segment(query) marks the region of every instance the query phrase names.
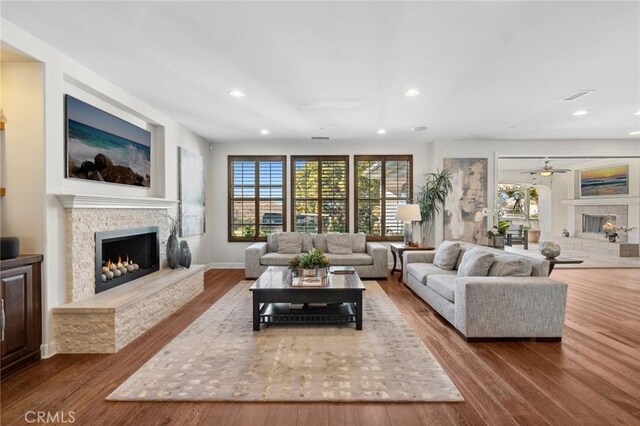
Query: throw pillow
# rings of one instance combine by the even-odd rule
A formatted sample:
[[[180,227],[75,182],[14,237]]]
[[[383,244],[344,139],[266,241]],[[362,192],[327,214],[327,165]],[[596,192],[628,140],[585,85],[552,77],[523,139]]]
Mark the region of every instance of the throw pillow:
[[[278,253],[283,254],[297,254],[301,253],[302,249],[302,234],[296,233],[281,233],[278,237]]]
[[[519,256],[502,254],[495,256],[494,262],[489,271],[489,276],[502,276],[523,277],[530,276],[532,272],[532,264],[530,260]]]
[[[365,253],[366,251],[366,234],[362,233],[358,233],[351,235],[352,247],[353,254],[354,253]]]
[[[460,245],[458,242],[448,241],[443,241],[438,247],[434,259],[433,264],[438,267],[445,270],[451,270],[455,267],[456,263],[460,250]]]
[[[302,251],[304,252],[308,252],[312,250],[314,248],[313,243],[313,239],[310,233],[302,233]]]
[[[313,239],[313,244],[314,248],[321,250],[323,253],[327,253],[328,251],[326,236],[325,234],[314,234]]]
[[[268,253],[277,253],[278,251],[278,235],[281,233],[273,233],[267,235],[267,249]]]
[[[457,273],[458,276],[487,276],[492,265],[493,264],[495,255],[488,251],[478,248],[473,248],[466,250]]]
[[[353,253],[351,242],[351,234],[327,234],[327,240],[328,252],[332,254],[349,254]]]

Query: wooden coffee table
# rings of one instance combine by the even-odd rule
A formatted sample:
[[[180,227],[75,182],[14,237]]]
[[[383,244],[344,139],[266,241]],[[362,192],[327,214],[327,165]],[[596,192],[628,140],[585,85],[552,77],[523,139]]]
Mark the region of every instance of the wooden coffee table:
[[[430,251],[435,249],[435,247],[425,245],[415,246],[407,246],[402,243],[391,243],[390,246],[392,254],[393,260],[393,267],[391,271],[391,276],[395,272],[400,272],[399,280],[402,281],[403,265],[403,253],[406,251]],[[400,269],[396,268],[397,263],[396,258],[398,258],[400,265]]]
[[[350,274],[328,274],[325,284],[321,287],[292,287],[292,274],[288,268],[271,266],[266,270],[250,288],[253,295],[253,331],[259,331],[261,324],[287,324],[298,323],[317,324],[356,323],[356,330],[362,330],[362,297],[365,287],[356,273]],[[292,308],[290,304],[305,305],[299,309]],[[321,304],[326,306],[317,307],[313,304]]]

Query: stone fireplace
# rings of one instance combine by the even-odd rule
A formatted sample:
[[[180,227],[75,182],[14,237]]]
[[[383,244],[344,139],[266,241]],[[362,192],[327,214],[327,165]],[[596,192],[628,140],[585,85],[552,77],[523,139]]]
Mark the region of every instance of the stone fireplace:
[[[95,293],[99,293],[137,279],[159,270],[159,227],[154,227],[96,232],[96,257],[95,268],[96,272]]]
[[[616,225],[616,215],[600,214],[594,214],[582,213],[582,233],[593,233],[602,234],[604,231],[604,224],[610,223]]]

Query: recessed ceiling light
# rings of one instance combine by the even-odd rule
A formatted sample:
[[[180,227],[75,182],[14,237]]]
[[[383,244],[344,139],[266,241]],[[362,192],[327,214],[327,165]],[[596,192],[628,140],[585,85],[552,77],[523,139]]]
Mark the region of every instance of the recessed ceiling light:
[[[633,115],[637,115],[640,116],[640,110],[634,113],[633,114]]]
[[[586,115],[590,112],[586,110],[579,110],[572,113],[573,116],[581,116]]]
[[[412,97],[418,96],[420,93],[420,91],[416,88],[410,88],[405,92],[405,96]]]
[[[640,130],[636,131],[634,131],[627,133],[631,136],[636,136],[640,135]]]
[[[386,134],[386,130],[384,129],[378,129],[377,132],[377,134],[381,135]]]
[[[419,132],[426,131],[428,128],[424,126],[417,126],[419,127],[415,127],[411,128],[411,131],[415,132]]]
[[[233,90],[229,92],[229,95],[236,98],[241,98],[245,96],[245,93],[239,90]]]
[[[264,135],[268,135],[270,133],[268,129],[262,129],[261,131],[260,129],[260,134]]]

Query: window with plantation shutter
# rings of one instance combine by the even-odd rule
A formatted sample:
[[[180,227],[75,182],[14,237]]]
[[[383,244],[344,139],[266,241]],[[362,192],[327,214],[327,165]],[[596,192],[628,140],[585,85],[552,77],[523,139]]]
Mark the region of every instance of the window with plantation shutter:
[[[268,234],[286,230],[284,217],[286,200],[286,156],[228,156],[229,184],[229,204],[228,208],[229,220],[228,241],[265,241]]]
[[[356,203],[355,214],[356,232],[362,232],[367,234],[369,240],[389,241],[402,240],[404,224],[395,220],[397,205],[408,204],[412,198],[412,155],[402,155],[400,156],[355,156],[355,191]]]
[[[349,231],[348,216],[349,206],[348,202],[349,190],[348,179],[349,173],[348,168],[349,160],[348,156],[292,156],[292,213],[291,217],[292,229],[295,231],[317,233],[336,233]]]

